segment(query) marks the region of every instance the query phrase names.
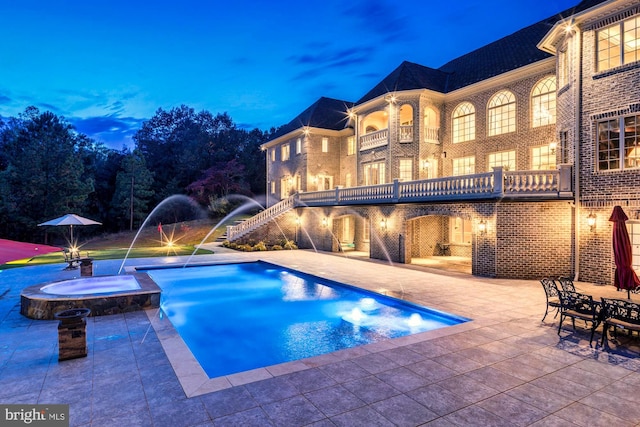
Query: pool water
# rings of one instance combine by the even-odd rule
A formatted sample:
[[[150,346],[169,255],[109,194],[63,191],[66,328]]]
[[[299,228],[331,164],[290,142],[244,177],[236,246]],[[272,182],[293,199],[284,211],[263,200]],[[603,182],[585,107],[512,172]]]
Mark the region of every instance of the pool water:
[[[468,319],[429,309],[263,262],[244,263],[182,268],[165,268],[145,270],[162,290],[161,307],[207,374],[211,378],[328,353],[342,349],[462,323]]]

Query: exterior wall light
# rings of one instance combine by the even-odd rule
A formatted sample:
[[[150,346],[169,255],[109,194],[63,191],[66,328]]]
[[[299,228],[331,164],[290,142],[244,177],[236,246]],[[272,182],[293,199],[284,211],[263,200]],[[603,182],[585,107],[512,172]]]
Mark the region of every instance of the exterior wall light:
[[[553,141],[549,143],[549,150],[552,155],[556,153],[557,146],[557,142],[555,141]]]
[[[327,217],[323,217],[325,218],[322,218],[322,225],[323,227],[327,227],[328,225],[328,221]]]
[[[423,169],[424,171],[428,171],[431,166],[431,164],[429,160],[424,160],[423,163]]]
[[[385,95],[385,101],[386,101],[391,104],[396,103],[397,99],[395,95],[388,93],[390,94]]]
[[[587,224],[589,225],[590,229],[591,232],[595,232],[596,228],[596,221],[597,217],[592,211],[587,218]]]
[[[301,218],[298,216],[297,215],[295,219],[295,223],[298,227],[301,223]]]
[[[380,222],[380,229],[384,231],[387,229],[387,220],[383,218]]]
[[[478,224],[478,231],[480,235],[485,235],[487,230],[487,224],[485,220],[481,220]]]

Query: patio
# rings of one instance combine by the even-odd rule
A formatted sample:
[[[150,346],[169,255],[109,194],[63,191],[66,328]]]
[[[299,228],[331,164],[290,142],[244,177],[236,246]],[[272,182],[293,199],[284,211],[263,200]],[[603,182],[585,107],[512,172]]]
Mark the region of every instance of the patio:
[[[219,391],[186,394],[183,385],[189,383],[189,372],[172,365],[163,348],[162,334],[149,327],[153,312],[88,318],[89,357],[61,362],[57,360],[57,321],[34,321],[19,315],[20,290],[29,285],[78,276],[78,271],[62,271],[62,264],[0,271],[0,403],[69,403],[72,426],[138,425],[143,426],[306,426],[420,426],[516,426],[535,425],[632,426],[640,423],[640,409],[634,400],[640,381],[637,345],[607,353],[598,346],[589,349],[587,331],[572,332],[569,321],[558,338],[557,321],[551,313],[542,325],[546,297],[539,282],[478,278],[454,272],[444,272],[416,266],[392,266],[386,263],[304,251],[248,253],[226,252],[216,247],[216,254],[197,257],[197,262],[260,259],[369,289],[403,295],[407,300],[474,319],[465,324],[426,333],[431,335],[411,336],[247,373]],[[577,289],[595,296],[626,297],[613,288],[576,283]],[[95,274],[111,274],[118,270],[119,261],[95,262]],[[178,261],[178,257],[127,261],[127,266]]]

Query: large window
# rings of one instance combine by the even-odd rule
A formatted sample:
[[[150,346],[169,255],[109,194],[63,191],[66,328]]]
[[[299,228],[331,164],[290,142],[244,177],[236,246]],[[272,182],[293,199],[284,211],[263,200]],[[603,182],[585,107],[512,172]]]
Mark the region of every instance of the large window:
[[[289,160],[290,156],[290,145],[291,144],[287,143],[281,146],[281,161],[285,161]]]
[[[469,141],[475,139],[475,109],[472,104],[468,102],[464,102],[456,107],[452,115],[453,139],[454,143]]]
[[[531,97],[532,127],[537,127],[556,123],[556,78],[552,76],[543,79],[534,86]]]
[[[327,153],[329,150],[329,140],[326,136],[322,138],[321,149],[323,153]]]
[[[465,157],[453,159],[453,176],[458,176],[462,175],[475,174],[475,156],[468,156],[470,157]]]
[[[492,172],[494,167],[502,166],[506,170],[516,170],[516,154],[515,150],[511,151],[499,152],[489,154],[488,159],[488,171]]]
[[[494,95],[490,100],[488,106],[489,131],[488,132],[489,136],[499,135],[516,131],[516,107],[515,96],[510,91],[501,91]]]
[[[301,138],[297,138],[296,143],[296,154],[301,154],[302,148],[302,142]]]
[[[355,138],[354,136],[349,136],[347,139],[347,156],[354,155],[356,151],[356,147]]]
[[[602,29],[597,32],[597,71],[607,70],[618,66],[628,64],[640,60],[640,15],[618,23]]]
[[[458,217],[450,219],[450,242],[454,243],[463,244],[471,244],[472,228],[472,222]]]
[[[551,152],[549,145],[543,145],[545,146],[533,147],[532,149],[531,166],[532,170],[552,170],[556,169],[556,154]]]
[[[598,170],[616,170],[640,167],[640,115],[634,115],[600,122],[597,124],[598,134],[597,148],[598,154]]]
[[[399,175],[398,177],[400,181],[411,181],[413,178],[413,161],[411,158],[399,159]]]
[[[374,185],[381,184],[385,183],[385,162],[377,162],[373,163],[369,163],[364,165],[364,177],[365,181],[364,185]]]

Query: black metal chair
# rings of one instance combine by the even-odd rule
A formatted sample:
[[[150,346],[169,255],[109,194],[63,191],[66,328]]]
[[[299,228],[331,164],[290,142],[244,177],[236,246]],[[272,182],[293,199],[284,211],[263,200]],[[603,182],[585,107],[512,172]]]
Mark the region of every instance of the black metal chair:
[[[613,328],[615,334],[619,329],[629,331],[630,336],[634,331],[640,333],[640,304],[635,303],[627,300],[613,299],[604,298],[601,298],[602,304],[603,331],[602,338],[602,345],[607,349],[609,348],[608,343],[607,336],[609,328]]]
[[[547,278],[540,279],[540,281],[544,289],[547,303],[545,313],[541,321],[542,323],[547,316],[550,307],[554,308],[556,311],[554,318],[557,317],[560,307],[560,303],[557,286],[555,282],[551,279]]]
[[[601,306],[599,302],[594,301],[592,296],[574,292],[558,290],[560,302],[560,317],[558,331],[559,336],[564,318],[571,317],[573,328],[575,331],[575,319],[579,319],[585,321],[586,326],[591,325],[590,347],[592,342],[595,331],[601,322]]]
[[[576,290],[572,279],[568,277],[558,277],[558,282],[560,282],[561,287],[563,291],[570,292],[576,292]]]

